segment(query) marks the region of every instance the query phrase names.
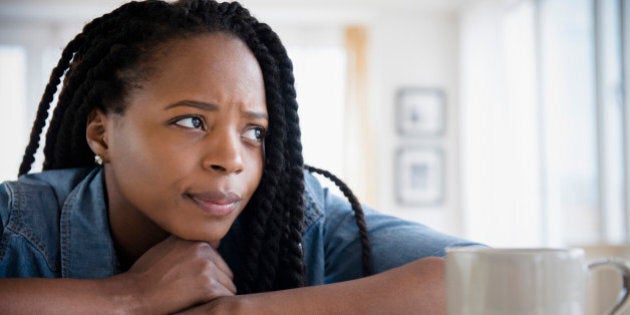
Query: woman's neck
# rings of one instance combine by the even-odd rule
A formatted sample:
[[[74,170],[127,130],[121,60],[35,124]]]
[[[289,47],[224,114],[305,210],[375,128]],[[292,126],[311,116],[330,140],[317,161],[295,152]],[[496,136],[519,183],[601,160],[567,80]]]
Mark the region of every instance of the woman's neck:
[[[115,246],[122,266],[127,269],[141,256],[149,249],[169,236],[169,234],[140,212],[128,202],[120,193],[117,184],[107,178],[113,178],[107,175],[107,169],[105,169],[105,175],[106,197],[108,201],[108,213],[110,224],[110,228]]]

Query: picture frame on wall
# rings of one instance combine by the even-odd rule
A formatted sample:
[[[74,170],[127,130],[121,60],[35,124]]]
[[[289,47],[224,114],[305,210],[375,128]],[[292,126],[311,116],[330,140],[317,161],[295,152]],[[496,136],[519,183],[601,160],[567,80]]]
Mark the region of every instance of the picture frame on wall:
[[[444,134],[446,125],[446,97],[444,91],[438,88],[421,88],[403,88],[398,91],[396,99],[397,112],[396,117],[396,122],[398,133],[404,136],[439,136]]]
[[[444,200],[445,175],[444,160],[444,153],[440,148],[408,147],[399,149],[396,156],[395,179],[396,199],[399,204],[409,206],[438,206],[443,204]]]

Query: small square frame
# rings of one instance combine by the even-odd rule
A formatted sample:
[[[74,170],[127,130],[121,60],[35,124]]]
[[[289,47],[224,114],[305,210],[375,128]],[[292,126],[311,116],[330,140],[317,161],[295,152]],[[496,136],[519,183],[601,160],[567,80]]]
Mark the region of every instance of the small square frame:
[[[399,204],[409,206],[438,206],[443,204],[444,200],[445,175],[444,160],[444,154],[442,149],[436,148],[414,147],[402,148],[397,151],[395,173],[396,200]]]
[[[417,88],[403,88],[398,91],[396,98],[396,103],[397,109],[396,120],[397,129],[399,134],[405,136],[442,136],[445,132],[446,126],[446,96],[442,89],[434,88]]]

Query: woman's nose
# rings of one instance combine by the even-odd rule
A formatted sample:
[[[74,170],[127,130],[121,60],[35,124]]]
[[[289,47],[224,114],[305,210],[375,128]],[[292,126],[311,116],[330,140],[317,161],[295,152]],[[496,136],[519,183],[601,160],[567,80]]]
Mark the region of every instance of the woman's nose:
[[[229,174],[234,173],[239,174],[243,169],[242,145],[240,140],[240,136],[234,134],[230,132],[221,132],[221,134],[213,135],[212,143],[207,151],[204,161],[204,167],[217,172]]]

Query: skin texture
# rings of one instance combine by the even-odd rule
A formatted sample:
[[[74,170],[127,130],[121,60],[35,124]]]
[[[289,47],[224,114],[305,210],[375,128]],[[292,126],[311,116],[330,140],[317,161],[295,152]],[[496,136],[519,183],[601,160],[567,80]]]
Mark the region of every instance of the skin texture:
[[[262,75],[254,56],[241,41],[225,34],[215,33],[167,43],[153,61],[158,69],[131,91],[126,100],[128,107],[122,115],[94,111],[89,118],[86,135],[90,148],[103,158],[112,233],[119,251],[131,267],[128,271],[109,278],[93,280],[63,279],[0,279],[0,314],[170,314],[178,312],[191,314],[445,314],[444,261],[438,258],[422,259],[371,277],[336,284],[249,295],[234,295],[233,274],[216,250],[221,239],[252,196],[261,178],[263,163],[261,136],[268,124]],[[233,202],[232,208],[213,205],[227,201]]]

